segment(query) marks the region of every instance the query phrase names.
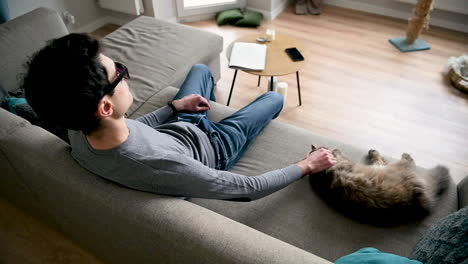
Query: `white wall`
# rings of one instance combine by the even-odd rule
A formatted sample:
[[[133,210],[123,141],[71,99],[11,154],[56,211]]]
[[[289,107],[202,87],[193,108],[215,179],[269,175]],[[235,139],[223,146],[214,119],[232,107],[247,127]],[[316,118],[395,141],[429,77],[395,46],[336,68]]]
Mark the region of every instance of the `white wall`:
[[[247,0],[247,9],[248,9],[262,13],[264,18],[269,20],[274,19],[287,7],[291,4],[292,0]]]
[[[324,2],[328,4],[362,11],[372,13],[393,17],[405,20],[411,17],[412,11],[415,5],[407,2],[415,1],[417,0],[325,0]],[[435,8],[430,15],[429,24],[468,33],[468,15],[462,14],[468,10],[464,10],[468,5],[468,0],[439,0],[435,2]],[[458,11],[456,12],[445,11],[450,9]]]
[[[274,19],[275,18],[287,7],[294,1],[291,0],[247,0],[247,9],[248,9],[262,13],[265,19],[270,20]]]
[[[61,14],[65,11],[69,12],[75,16],[76,23],[74,25],[70,24],[66,25],[70,31],[72,31],[89,24],[99,19],[103,16],[103,12],[97,5],[95,0],[25,0],[7,0],[10,12],[10,16],[12,19],[18,16],[31,11],[39,7],[47,7],[56,10]]]
[[[256,9],[266,11],[271,11],[272,9],[272,1],[274,0],[247,0],[247,7],[252,9]]]
[[[433,2],[436,10],[438,9],[446,11],[468,15],[468,1],[464,0],[437,0]],[[419,1],[417,0],[393,0],[396,1],[403,2],[413,4],[413,5],[417,3]]]
[[[154,12],[154,17],[164,20],[168,21],[175,22],[177,21],[177,17],[176,6],[175,0],[153,0]]]
[[[228,9],[235,8],[245,8],[246,4],[246,0],[239,0],[231,4],[210,6],[202,8],[188,9],[182,9],[183,0],[167,0],[175,3],[177,19],[177,21],[182,22],[189,22],[213,19],[218,12]]]
[[[113,23],[121,25],[135,18],[134,16],[112,11],[102,9],[97,5],[96,0],[7,0],[10,11],[10,16],[12,19],[41,6],[57,10],[61,15],[65,10],[75,16],[76,22],[74,25],[66,25],[71,32],[89,32],[94,30],[107,23]],[[413,2],[418,0],[323,0],[327,4],[334,5],[352,9],[394,17],[406,20],[410,17],[414,6]],[[468,0],[439,0],[434,2],[436,9],[431,13],[430,24],[446,28],[468,33]],[[177,15],[175,0],[144,0],[145,10],[145,15],[174,22],[178,20]],[[262,13],[266,19],[273,19],[285,9],[293,0],[247,0],[245,5],[247,9],[258,11]],[[200,19],[209,19],[205,16],[201,16]],[[453,12],[447,10],[458,11]]]

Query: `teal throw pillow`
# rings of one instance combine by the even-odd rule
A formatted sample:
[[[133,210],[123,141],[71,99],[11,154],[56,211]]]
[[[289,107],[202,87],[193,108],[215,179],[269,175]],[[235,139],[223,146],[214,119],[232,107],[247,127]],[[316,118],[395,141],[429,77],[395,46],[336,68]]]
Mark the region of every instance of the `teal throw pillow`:
[[[263,17],[262,13],[253,11],[245,11],[243,15],[243,18],[239,20],[235,23],[236,26],[247,27],[257,27],[260,25],[263,18]]]
[[[26,104],[27,102],[25,98],[21,98],[9,97],[4,99],[6,101],[2,104],[6,105],[7,110],[15,114],[17,114],[16,109],[15,111],[15,106],[17,105]]]
[[[237,21],[243,18],[243,15],[239,8],[235,8],[237,9],[232,9],[226,10],[221,12],[216,15],[217,24],[219,25],[232,24],[236,23]]]
[[[396,255],[382,252],[377,249],[373,248],[363,248],[353,253],[348,255],[347,255],[336,260],[335,264],[422,264],[421,262]]]

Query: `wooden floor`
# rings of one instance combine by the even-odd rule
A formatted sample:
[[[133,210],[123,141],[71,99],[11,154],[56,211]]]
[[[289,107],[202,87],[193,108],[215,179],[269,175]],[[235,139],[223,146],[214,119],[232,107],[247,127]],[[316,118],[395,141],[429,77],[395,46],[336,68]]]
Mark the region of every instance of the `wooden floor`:
[[[101,264],[103,263],[90,253],[82,249],[76,244],[24,212],[18,209],[0,197],[0,264]]]
[[[264,32],[267,27],[274,27],[279,34],[287,34],[300,39],[306,44],[309,63],[301,73],[301,79],[303,106],[298,107],[295,75],[280,77],[280,81],[289,82],[289,89],[287,101],[279,120],[305,128],[310,131],[364,148],[375,148],[390,156],[399,157],[403,151],[412,154],[418,164],[427,167],[443,164],[449,167],[456,182],[460,181],[468,172],[468,97],[453,89],[443,77],[443,70],[448,58],[468,53],[468,35],[437,28],[432,28],[421,37],[432,46],[430,51],[401,53],[388,43],[389,38],[402,36],[407,22],[329,6],[325,6],[321,16],[295,16],[289,8],[273,21],[266,22],[258,29],[247,29],[228,26],[218,27],[213,20],[187,24],[222,35],[225,47],[243,35]],[[81,249],[67,239],[0,199],[0,263],[102,263],[91,254]],[[256,87],[258,77],[244,73],[239,73],[230,106],[237,108],[244,106],[266,90],[267,80],[263,79],[261,87]],[[216,95],[219,102],[226,103],[234,71],[227,68],[226,56],[222,54],[222,77],[217,86]],[[111,26],[94,32],[96,36],[102,36],[116,28]]]
[[[420,37],[432,47],[427,51],[402,53],[388,42],[389,38],[404,36],[406,21],[330,6],[325,6],[321,16],[297,16],[288,8],[274,20],[263,23],[259,29],[248,29],[229,26],[218,27],[213,20],[186,24],[224,36],[224,49],[233,41],[247,34],[264,33],[267,28],[274,28],[278,34],[286,34],[302,40],[305,44],[309,63],[300,73],[303,106],[299,106],[295,74],[278,78],[289,83],[287,102],[278,120],[304,128],[315,133],[366,149],[374,148],[387,155],[398,158],[404,152],[410,153],[418,165],[429,168],[439,164],[448,165],[455,182],[459,182],[468,172],[468,96],[453,89],[442,74],[449,57],[468,53],[468,35],[444,29],[432,27]],[[257,87],[257,77],[243,72],[238,72],[230,106],[241,108],[267,90],[267,77],[262,80],[261,87]],[[215,94],[219,102],[226,104],[234,72],[228,68],[226,56],[222,53],[222,77],[218,84]]]

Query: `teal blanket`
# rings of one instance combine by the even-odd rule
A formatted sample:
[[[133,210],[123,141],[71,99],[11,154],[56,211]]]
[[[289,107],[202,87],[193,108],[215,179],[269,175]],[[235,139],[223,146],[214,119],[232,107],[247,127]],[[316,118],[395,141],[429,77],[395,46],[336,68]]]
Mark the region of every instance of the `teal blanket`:
[[[377,249],[373,248],[363,248],[353,253],[340,258],[334,264],[423,264],[416,260],[411,260],[407,258],[392,254],[382,252]]]

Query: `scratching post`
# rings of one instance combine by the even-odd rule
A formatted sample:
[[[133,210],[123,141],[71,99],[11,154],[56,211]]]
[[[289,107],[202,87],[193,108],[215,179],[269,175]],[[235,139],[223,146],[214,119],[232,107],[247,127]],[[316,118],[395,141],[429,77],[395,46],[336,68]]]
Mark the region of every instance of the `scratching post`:
[[[418,38],[421,33],[423,29],[427,29],[429,24],[429,14],[433,7],[433,0],[419,0],[413,10],[413,16],[409,20],[406,34],[406,38],[402,37],[393,38],[389,40],[396,48],[403,52],[426,50],[430,49],[430,47],[427,43],[422,40]]]

